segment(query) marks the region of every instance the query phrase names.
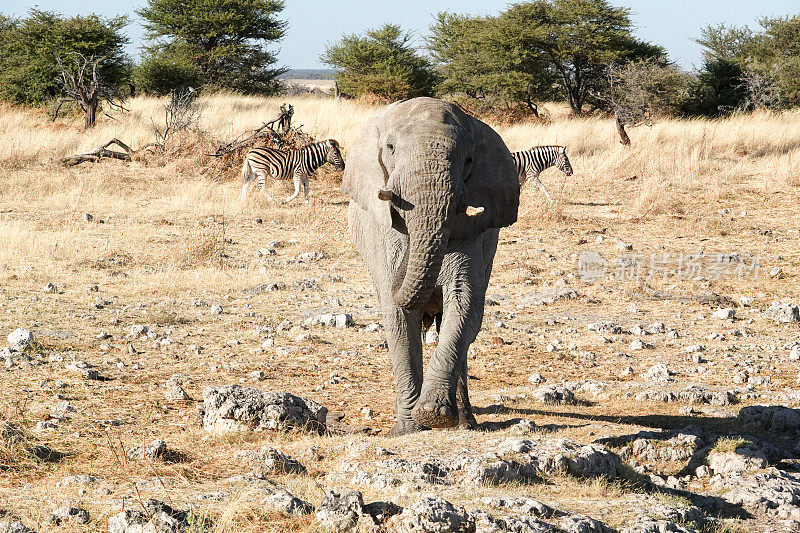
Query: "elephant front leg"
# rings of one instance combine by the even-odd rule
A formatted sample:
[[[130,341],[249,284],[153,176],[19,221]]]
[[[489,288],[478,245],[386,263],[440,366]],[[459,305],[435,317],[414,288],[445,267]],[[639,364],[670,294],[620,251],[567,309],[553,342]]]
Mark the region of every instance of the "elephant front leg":
[[[465,356],[457,388],[458,429],[475,429],[478,427],[477,422],[474,416],[471,404],[469,400],[468,386],[467,360]]]
[[[457,394],[464,394],[465,415],[471,411],[466,393],[466,354],[469,344],[474,338],[470,327],[464,327],[472,320],[468,313],[459,305],[449,305],[445,302],[442,324],[439,334],[439,341],[428,367],[417,404],[412,411],[412,417],[417,423],[434,428],[456,427],[459,423],[459,413]]]
[[[398,436],[426,429],[425,425],[417,423],[412,417],[412,410],[419,398],[422,382],[422,360],[421,317],[419,311],[409,311],[398,308],[384,309],[384,325],[386,332],[388,345],[392,361],[396,397],[395,402],[396,423],[387,436]]]

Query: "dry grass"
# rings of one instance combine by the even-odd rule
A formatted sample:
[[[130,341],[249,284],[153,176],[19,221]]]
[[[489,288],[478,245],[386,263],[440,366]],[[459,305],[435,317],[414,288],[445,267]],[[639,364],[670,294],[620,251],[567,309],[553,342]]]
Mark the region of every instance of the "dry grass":
[[[298,340],[304,318],[318,310],[353,313],[359,326],[380,320],[368,275],[349,240],[346,227],[346,201],[331,175],[312,182],[312,203],[278,207],[257,193],[242,205],[237,183],[202,173],[195,156],[155,163],[107,161],[65,169],[52,162],[117,137],[136,147],[153,140],[151,118],[161,118],[164,100],[138,98],[128,103],[132,113],[102,119],[94,130],[83,133],[78,117],[52,122],[34,110],[1,107],[0,116],[0,335],[22,325],[33,328],[42,347],[39,359],[60,355],[64,361],[0,372],[0,418],[14,421],[33,442],[68,454],[59,462],[35,461],[14,448],[0,450],[0,503],[40,532],[55,530],[45,522],[52,497],[84,503],[93,514],[92,525],[74,531],[103,530],[124,496],[129,506],[137,480],[162,479],[136,490],[175,503],[191,502],[191,495],[228,489],[231,498],[216,505],[191,503],[215,519],[215,531],[310,530],[310,520],[279,519],[248,499],[245,487],[221,486],[222,480],[245,469],[233,459],[236,450],[271,444],[306,462],[312,475],[275,478],[297,495],[316,503],[331,484],[324,475],[344,459],[371,460],[378,446],[422,456],[492,444],[500,435],[441,431],[419,439],[254,435],[229,438],[207,437],[198,425],[194,406],[205,386],[237,382],[262,388],[290,390],[344,413],[348,422],[386,430],[392,423],[390,366],[381,331],[312,329],[316,342]],[[732,117],[723,121],[675,120],[631,130],[632,147],[618,145],[611,120],[595,118],[569,119],[560,106],[547,106],[551,120],[497,127],[511,150],[556,143],[566,145],[576,174],[567,179],[550,169],[542,178],[558,202],[551,208],[534,188],[523,190],[521,222],[502,232],[489,293],[507,296],[491,306],[469,362],[476,406],[491,405],[496,390],[526,385],[531,372],[541,372],[550,382],[595,378],[623,389],[656,362],[666,361],[679,377],[675,387],[691,383],[728,388],[742,352],[729,352],[724,341],[706,339],[709,333],[746,327],[754,333],[745,343],[782,346],[797,330],[765,322],[756,307],[737,310],[744,322],[722,324],[708,319],[711,309],[696,303],[648,301],[637,297],[635,283],[607,282],[586,287],[573,278],[575,254],[590,247],[614,258],[618,239],[632,244],[636,253],[752,250],[762,253],[762,275],[755,279],[668,280],[662,287],[677,293],[707,291],[755,297],[754,307],[798,293],[797,205],[800,168],[800,113]],[[531,418],[541,427],[535,438],[566,438],[586,443],[601,435],[627,435],[640,430],[703,423],[728,432],[724,419],[679,416],[679,405],[646,403],[600,396],[582,406],[546,406],[521,402],[505,413],[479,415],[482,422],[520,416]],[[338,138],[346,153],[372,106],[361,102],[288,97],[268,99],[221,94],[202,98],[202,127],[218,138],[231,139],[273,117],[284,100],[295,105],[295,122],[317,138]],[[544,484],[480,489],[482,495],[509,493],[533,496],[564,509],[587,513],[616,526],[631,516],[636,498],[629,483],[587,482],[563,476]],[[683,334],[677,341],[658,337],[655,349],[631,352],[629,335],[607,341],[586,332],[586,324],[603,318],[627,324],[661,321]],[[582,299],[518,310],[516,298],[563,281],[575,286]],[[126,461],[123,450],[160,437],[181,454],[178,462],[149,464]],[[56,431],[34,432],[35,426],[62,397],[79,407]],[[55,487],[65,475],[96,474],[112,491],[111,495]],[[799,365],[782,362],[767,370],[773,378],[763,391],[793,390]],[[175,373],[191,377],[185,389],[196,401],[166,402],[162,385]],[[697,374],[681,349],[698,341],[707,345],[712,372]],[[94,364],[108,382],[88,381],[64,368],[73,359]],[[367,501],[389,498],[403,504],[416,496],[362,488]],[[159,339],[126,338],[131,324],[148,324]],[[324,251],[326,258],[310,265],[293,262],[298,253]],[[242,290],[281,281],[289,288],[255,295]],[[474,507],[473,495],[446,489],[448,499]],[[255,255],[271,241],[283,241],[273,257]],[[258,348],[268,336],[290,355]],[[783,279],[770,279],[764,272],[773,265],[783,268]],[[322,290],[302,290],[297,281],[313,279]],[[35,501],[18,498],[19,488],[27,483]],[[313,444],[326,458],[317,462],[306,455]],[[223,315],[212,315],[202,303],[222,305]],[[59,286],[56,295],[41,292],[47,281]],[[289,331],[273,331],[286,318],[295,326]],[[254,384],[248,373],[259,370],[268,377]],[[347,379],[320,389],[334,373]],[[562,349],[548,354],[544,346],[558,340]],[[581,359],[578,349],[594,352],[594,360]],[[619,370],[630,364],[634,376],[620,377]],[[376,414],[368,421],[360,415],[366,406]],[[104,342],[95,338],[101,330],[113,336]],[[166,336],[174,342],[166,347],[156,343]]]

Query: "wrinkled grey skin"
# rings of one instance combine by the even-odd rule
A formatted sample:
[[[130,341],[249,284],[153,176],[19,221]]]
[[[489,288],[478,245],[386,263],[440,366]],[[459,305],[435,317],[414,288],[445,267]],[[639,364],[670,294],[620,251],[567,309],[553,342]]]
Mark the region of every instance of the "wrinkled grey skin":
[[[350,197],[349,222],[353,240],[367,266],[379,297],[393,367],[397,422],[389,435],[399,435],[427,428],[476,426],[468,399],[466,355],[482,324],[485,294],[498,241],[499,228],[516,222],[520,189],[513,160],[501,138],[490,127],[448,103],[429,98],[418,98],[389,105],[367,121],[356,142],[350,149],[342,188]],[[439,341],[423,379],[422,333],[435,320],[439,328]],[[467,206],[483,208],[482,214],[467,216]]]

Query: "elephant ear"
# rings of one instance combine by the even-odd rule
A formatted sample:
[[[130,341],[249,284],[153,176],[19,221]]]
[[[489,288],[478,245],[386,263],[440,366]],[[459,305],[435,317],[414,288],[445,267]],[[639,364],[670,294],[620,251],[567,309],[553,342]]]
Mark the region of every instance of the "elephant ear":
[[[457,214],[457,219],[450,237],[457,238],[468,238],[476,236],[491,228],[500,228],[509,226],[517,220],[519,206],[520,186],[515,165],[510,152],[502,139],[491,127],[477,119],[472,118],[475,147],[471,173],[465,184],[467,205],[485,208],[482,214],[470,217],[463,211]]]
[[[347,159],[342,184],[342,191],[363,209],[369,211],[378,222],[385,226],[392,226],[390,202],[381,200],[378,196],[379,190],[385,188],[388,174],[381,161],[381,143],[377,124],[383,113],[379,113],[367,120],[362,128],[355,142],[350,148]]]

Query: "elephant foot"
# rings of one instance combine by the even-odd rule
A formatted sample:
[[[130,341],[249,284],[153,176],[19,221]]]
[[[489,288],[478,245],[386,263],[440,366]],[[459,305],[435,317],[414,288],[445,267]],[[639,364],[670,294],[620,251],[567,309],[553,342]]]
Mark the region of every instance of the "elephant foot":
[[[459,418],[458,429],[470,430],[474,430],[478,428],[477,422],[472,413],[466,413],[460,410],[459,414]]]
[[[418,432],[427,430],[430,428],[420,425],[413,421],[397,421],[393,428],[387,433],[386,437],[398,437],[404,435]]]
[[[453,407],[446,395],[440,395],[430,391],[427,395],[424,391],[416,404],[411,413],[413,420],[422,425],[433,428],[448,428],[457,426],[459,422],[458,413]]]

